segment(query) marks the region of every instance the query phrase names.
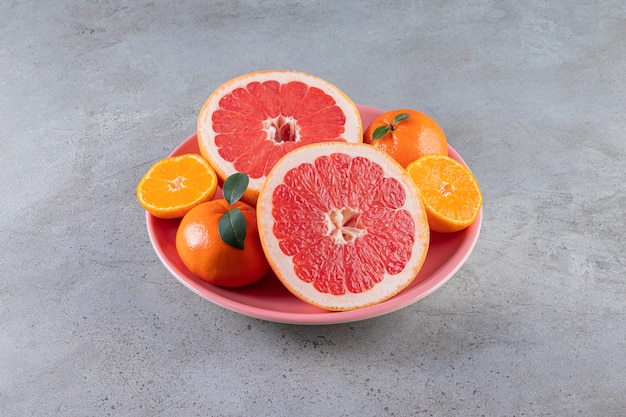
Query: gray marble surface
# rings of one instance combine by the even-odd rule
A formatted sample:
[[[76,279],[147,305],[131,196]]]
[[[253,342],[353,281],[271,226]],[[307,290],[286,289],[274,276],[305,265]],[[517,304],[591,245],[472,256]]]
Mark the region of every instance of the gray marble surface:
[[[382,1],[90,1],[62,0],[46,3],[29,0],[0,3],[0,156],[2,212],[0,223],[0,410],[7,416],[626,416],[626,287],[625,283],[626,11],[623,1],[476,1],[472,2]],[[229,78],[258,69],[298,69],[330,80],[358,103],[384,109],[411,107],[432,115],[477,176],[484,195],[484,217],[481,236],[470,258],[452,279],[432,295],[400,311],[369,320],[329,326],[298,326],[263,321],[226,310],[191,292],[166,271],[149,243],[143,211],[135,199],[135,185],[148,168],[194,132],[198,111],[210,93]]]

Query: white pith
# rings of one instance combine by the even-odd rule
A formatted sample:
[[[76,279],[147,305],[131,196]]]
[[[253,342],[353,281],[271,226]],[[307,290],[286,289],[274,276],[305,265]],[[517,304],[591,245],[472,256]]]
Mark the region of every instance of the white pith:
[[[273,267],[277,275],[291,291],[319,306],[333,310],[345,310],[375,304],[396,294],[413,280],[425,257],[429,241],[429,231],[424,207],[421,201],[416,187],[404,169],[387,155],[381,153],[367,144],[324,143],[301,147],[293,151],[275,165],[261,191],[257,204],[258,226],[264,245],[267,257],[273,261]],[[318,292],[309,284],[299,279],[294,272],[292,257],[286,255],[281,251],[278,240],[272,231],[273,221],[272,214],[272,190],[282,183],[286,172],[303,163],[312,163],[317,157],[333,153],[345,153],[352,157],[363,156],[384,167],[385,176],[398,179],[403,186],[406,194],[406,201],[402,208],[413,214],[415,243],[412,254],[403,271],[395,275],[385,273],[383,280],[367,292],[355,294],[335,295]],[[368,231],[351,226],[343,227],[345,215],[358,214],[356,208],[338,208],[327,213],[329,232],[340,244],[362,236]]]
[[[184,182],[185,178],[184,177],[179,175],[175,179],[171,180],[168,180],[168,187],[169,191],[174,192],[178,191],[184,187]]]
[[[367,232],[365,228],[356,227],[356,222],[361,212],[360,210],[346,206],[341,208],[333,208],[330,212],[325,214],[325,222],[328,228],[328,235],[333,237],[336,243],[341,244],[345,244],[353,241],[358,238],[363,236]]]
[[[297,126],[297,120],[292,117],[285,117],[281,115],[277,117],[268,119],[263,122],[265,131],[266,131],[268,136],[267,139],[274,142],[279,144],[285,141],[276,137],[280,134],[279,130],[287,125],[292,133],[291,136],[292,136],[291,141],[298,142],[300,138],[299,130]]]

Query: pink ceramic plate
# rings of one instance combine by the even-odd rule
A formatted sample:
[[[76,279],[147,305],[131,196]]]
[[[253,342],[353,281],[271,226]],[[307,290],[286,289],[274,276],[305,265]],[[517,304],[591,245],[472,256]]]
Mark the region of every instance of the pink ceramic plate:
[[[177,253],[175,246],[175,235],[180,220],[162,220],[146,214],[147,228],[151,242],[162,263],[180,282],[199,295],[227,309],[249,316],[270,321],[298,324],[329,324],[350,322],[374,317],[389,313],[405,307],[429,295],[440,287],[455,274],[467,259],[474,247],[479,235],[482,218],[482,210],[477,219],[468,229],[452,234],[444,234],[432,233],[428,255],[422,268],[414,281],[400,293],[392,298],[377,305],[357,310],[341,312],[330,312],[308,304],[289,293],[276,277],[271,273],[255,284],[246,287],[235,289],[221,288],[207,283],[196,277],[184,266]],[[199,152],[195,133],[175,149],[171,155]],[[373,119],[384,111],[366,106],[358,106],[362,119],[363,126],[367,127]],[[449,155],[464,164],[462,158],[449,146]],[[215,198],[222,198],[219,190]]]

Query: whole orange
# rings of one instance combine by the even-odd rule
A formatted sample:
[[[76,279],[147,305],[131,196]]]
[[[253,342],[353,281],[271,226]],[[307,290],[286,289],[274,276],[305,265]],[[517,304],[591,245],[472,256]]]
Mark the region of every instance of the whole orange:
[[[260,241],[257,225],[255,209],[241,201],[233,204],[232,208],[239,208],[243,214],[246,224],[246,235],[243,249],[238,249],[225,243],[221,238],[218,229],[218,223],[220,219],[231,207],[225,199],[217,199],[199,205],[190,210],[182,219],[176,234],[176,249],[184,265],[194,274],[205,281],[215,285],[227,287],[239,287],[253,283],[264,277],[269,272],[269,264],[265,257]]]
[[[424,155],[433,154],[448,155],[448,149],[446,137],[441,127],[429,116],[421,112],[410,109],[399,109],[385,112],[372,121],[364,133],[364,142],[369,144],[391,156],[405,168],[412,162]],[[379,128],[386,133],[377,140],[374,136],[374,132]],[[395,118],[403,119],[394,123]]]

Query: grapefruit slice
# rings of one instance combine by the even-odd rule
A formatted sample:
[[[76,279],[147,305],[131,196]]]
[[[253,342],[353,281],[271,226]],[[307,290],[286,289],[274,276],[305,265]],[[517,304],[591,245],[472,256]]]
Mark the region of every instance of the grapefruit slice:
[[[288,153],[271,170],[259,195],[257,206],[257,223],[264,252],[274,272],[292,294],[309,303],[328,310],[351,310],[377,304],[395,295],[412,282],[424,262],[429,244],[430,234],[426,212],[416,187],[408,173],[391,157],[367,145],[336,142],[328,142],[304,146]]]
[[[267,175],[275,163],[288,152],[303,145],[327,141],[362,142],[362,124],[356,105],[339,89],[323,79],[297,71],[275,70],[245,74],[228,81],[213,92],[202,107],[197,121],[197,135],[200,152],[210,163],[222,181],[236,172],[247,173],[250,179],[248,190],[241,199],[248,203],[254,205]]]

